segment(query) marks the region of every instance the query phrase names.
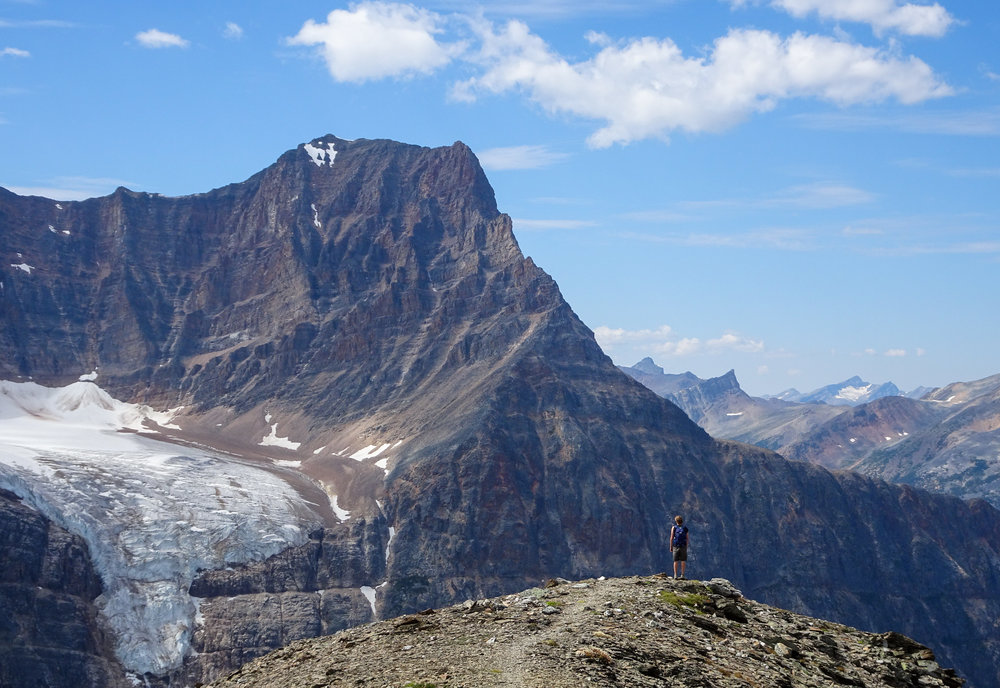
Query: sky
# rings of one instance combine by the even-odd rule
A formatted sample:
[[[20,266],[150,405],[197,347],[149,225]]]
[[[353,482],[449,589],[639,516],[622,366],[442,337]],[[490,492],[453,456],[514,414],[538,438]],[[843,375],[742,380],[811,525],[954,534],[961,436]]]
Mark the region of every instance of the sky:
[[[1000,374],[1000,4],[996,0],[932,3],[921,0],[560,0],[418,3],[218,0],[211,2],[0,0],[0,185],[21,194],[73,200],[108,194],[118,186],[170,195],[199,193],[245,179],[272,163],[285,151],[325,134],[439,146],[463,140],[479,156],[523,251],[556,280],[564,296],[616,364],[632,365],[648,355],[668,372],[714,377],[733,369],[748,394],[775,394],[792,387],[805,392],[858,375],[872,383],[893,382],[905,391]]]

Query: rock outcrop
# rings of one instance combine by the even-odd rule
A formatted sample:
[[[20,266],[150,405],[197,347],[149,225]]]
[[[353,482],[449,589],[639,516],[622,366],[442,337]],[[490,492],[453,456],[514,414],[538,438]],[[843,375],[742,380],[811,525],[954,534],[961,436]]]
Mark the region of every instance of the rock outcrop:
[[[462,143],[440,149],[323,137],[283,154],[275,164],[246,181],[196,196],[168,198],[121,189],[105,198],[70,204],[0,192],[0,319],[0,375],[62,385],[87,373],[118,399],[177,410],[163,436],[226,450],[249,461],[282,462],[337,497],[328,508],[347,514],[343,529],[332,519],[322,537],[269,559],[200,573],[190,591],[201,611],[190,619],[196,651],[172,675],[143,677],[151,683],[206,678],[297,637],[458,601],[519,591],[544,578],[648,573],[669,568],[665,539],[674,514],[684,513],[692,527],[692,568],[727,578],[757,599],[875,631],[896,630],[919,640],[981,687],[1000,680],[1000,513],[983,502],[969,503],[782,458],[761,448],[714,440],[678,408],[617,370],[544,272],[521,253],[477,160]]]
[[[641,688],[656,686],[734,688],[748,686],[823,688],[846,685],[886,688],[943,686],[957,688],[964,683],[952,670],[940,667],[930,649],[894,632],[875,634],[796,614],[748,600],[726,580],[682,581],[653,576],[576,582],[551,580],[546,586],[491,599],[470,600],[462,604],[367,625],[327,637],[301,641],[252,662],[211,685],[217,688],[283,688],[290,685],[467,688],[492,686],[566,688],[589,685]]]
[[[123,669],[114,661],[110,642],[100,624],[94,601],[102,591],[101,582],[90,562],[86,542],[57,526],[9,492],[0,489],[0,646],[0,686],[43,686],[47,688],[75,688],[82,685],[118,688],[126,686]]]

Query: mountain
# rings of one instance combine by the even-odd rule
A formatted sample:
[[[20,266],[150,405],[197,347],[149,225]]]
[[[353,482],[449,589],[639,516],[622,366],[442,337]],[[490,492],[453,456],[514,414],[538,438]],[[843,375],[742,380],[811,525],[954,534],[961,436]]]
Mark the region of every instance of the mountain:
[[[809,436],[798,440],[782,451],[790,458],[812,461],[835,468],[845,467],[889,480],[968,498],[984,498],[1000,506],[1000,375],[968,383],[954,383],[934,391],[918,401],[900,398],[885,398],[851,411],[814,430]]]
[[[854,376],[842,382],[825,386],[806,394],[800,393],[793,388],[785,391],[775,396],[779,400],[804,403],[854,406],[888,396],[903,396],[901,390],[891,382],[882,383],[877,385],[863,380],[859,376]]]
[[[158,687],[204,683],[289,642],[404,613],[522,590],[554,576],[575,579],[664,571],[671,565],[664,544],[674,514],[684,513],[693,531],[691,575],[728,577],[751,598],[873,631],[899,631],[930,647],[975,686],[995,685],[1000,677],[1000,513],[983,501],[968,502],[784,458],[759,447],[714,439],[676,407],[618,370],[562,297],[554,281],[522,253],[474,154],[462,143],[436,148],[326,136],[298,146],[249,180],[179,199],[119,189],[108,197],[67,203],[0,192],[0,376],[7,379],[0,421],[0,487],[17,494],[30,517],[79,537],[103,588],[91,603],[115,656],[92,642],[93,655],[123,666],[129,680]],[[80,650],[67,639],[43,661],[51,676],[65,676]],[[44,625],[51,612],[35,606],[24,617]]]
[[[919,399],[900,395],[890,395],[857,405],[793,402],[782,399],[749,397],[740,387],[733,371],[705,381],[692,375],[669,375],[647,358],[642,367],[622,367],[625,372],[682,408],[690,417],[713,436],[747,442],[779,452],[788,458],[812,462],[831,469],[851,469],[890,481],[907,484],[968,499],[983,498],[1000,507],[1000,435],[997,431],[1000,426],[1000,375],[973,382],[955,384],[922,393]],[[844,389],[841,384],[824,389]],[[657,375],[651,365],[662,371]]]
[[[574,688],[591,683],[636,688],[659,685],[728,687],[861,685],[876,688],[929,685],[958,687],[963,683],[952,670],[939,667],[931,650],[898,633],[871,634],[825,621],[797,615],[745,599],[727,580],[682,581],[658,576],[572,581],[550,579],[546,585],[491,599],[473,600],[443,609],[431,609],[317,639],[301,641],[252,662],[212,684],[217,688],[252,685],[261,688],[283,688],[290,685],[471,686]]]

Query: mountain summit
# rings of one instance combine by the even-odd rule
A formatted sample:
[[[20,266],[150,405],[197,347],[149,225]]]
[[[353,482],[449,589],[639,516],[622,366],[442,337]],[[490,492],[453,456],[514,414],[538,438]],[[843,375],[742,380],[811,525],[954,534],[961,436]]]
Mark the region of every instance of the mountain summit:
[[[0,485],[87,544],[106,591],[92,602],[108,625],[117,657],[135,680],[171,686],[209,680],[292,640],[443,604],[519,591],[550,577],[580,578],[657,572],[670,567],[665,541],[675,514],[684,514],[693,531],[691,568],[701,577],[723,576],[756,599],[874,631],[897,630],[933,648],[943,662],[983,686],[997,683],[1000,658],[995,626],[1000,611],[1000,513],[982,501],[969,503],[784,459],[764,449],[713,439],[680,410],[616,369],[544,271],[523,255],[474,154],[462,143],[436,148],[326,136],[298,146],[246,181],[197,195],[171,198],[120,189],[108,197],[67,204],[0,191],[0,374],[13,384],[64,387],[81,381],[97,385],[116,402],[143,407],[142,435],[114,453],[98,445],[76,448],[0,434]],[[170,535],[170,556],[155,556],[162,535]]]

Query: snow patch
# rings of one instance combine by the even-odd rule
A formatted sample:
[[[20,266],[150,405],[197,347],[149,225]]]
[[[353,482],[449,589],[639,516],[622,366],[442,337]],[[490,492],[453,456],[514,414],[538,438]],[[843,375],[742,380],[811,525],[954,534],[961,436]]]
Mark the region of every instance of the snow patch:
[[[376,598],[376,590],[369,586],[363,586],[359,589],[368,601],[370,605],[372,612],[373,616],[377,615],[375,602]]]
[[[24,272],[30,275],[32,271],[36,268],[23,262],[19,264],[10,264],[10,267],[22,270]]]
[[[80,375],[78,379],[80,381],[89,381],[94,382],[98,377],[98,373],[96,369],[91,372],[92,373]]]
[[[835,397],[838,399],[842,399],[853,402],[856,402],[870,395],[872,386],[873,385],[869,384],[861,387],[849,386],[840,389]]]
[[[288,460],[272,459],[272,463],[276,466],[286,468],[293,468],[297,469],[301,467],[302,462],[297,460]]]
[[[315,146],[310,143],[303,144],[303,148],[317,166],[322,167],[325,165],[332,167],[337,153],[333,143],[320,142]]]
[[[392,446],[390,443],[386,443],[379,446],[373,445],[369,445],[362,449],[350,455],[350,458],[359,461],[361,461],[378,456],[387,450]]]
[[[270,425],[270,433],[262,438],[258,444],[261,446],[273,446],[296,450],[301,446],[301,442],[293,442],[287,437],[280,437],[277,433],[277,422],[271,423],[271,414],[265,414],[265,422]]]
[[[743,415],[743,412],[730,412],[732,413],[727,413],[726,416],[731,417],[738,417]]]
[[[318,211],[315,204],[311,204],[311,208],[314,214],[314,224],[316,227],[321,229],[322,225],[318,217]]]
[[[388,563],[389,556],[390,552],[390,546],[396,534],[396,530],[393,526],[389,526],[388,530],[389,532],[389,537],[386,544],[385,557],[386,563]]]
[[[339,506],[338,501],[338,497],[334,494],[329,494],[331,507],[340,522],[346,521],[350,519],[350,511],[346,510]]]

